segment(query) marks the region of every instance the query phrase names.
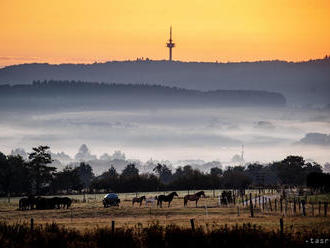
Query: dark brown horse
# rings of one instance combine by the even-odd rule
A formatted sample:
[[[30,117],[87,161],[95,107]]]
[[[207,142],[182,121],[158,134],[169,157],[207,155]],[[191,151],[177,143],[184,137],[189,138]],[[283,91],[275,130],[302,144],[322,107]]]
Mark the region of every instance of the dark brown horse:
[[[143,200],[146,200],[146,197],[144,196],[140,197],[136,197],[132,199],[132,205],[133,207],[135,202],[141,203],[140,204],[141,207]]]
[[[162,206],[162,202],[165,201],[163,202],[168,202],[168,207],[170,207],[170,204],[174,197],[174,196],[178,196],[179,195],[175,192],[173,192],[167,195],[161,195],[157,196],[157,206],[163,207]]]
[[[187,194],[189,195],[184,196],[184,207],[186,207],[189,200],[190,201],[195,201],[196,203],[196,208],[197,206],[198,200],[199,200],[201,196],[205,197],[205,195],[204,191],[200,191],[192,195]]]

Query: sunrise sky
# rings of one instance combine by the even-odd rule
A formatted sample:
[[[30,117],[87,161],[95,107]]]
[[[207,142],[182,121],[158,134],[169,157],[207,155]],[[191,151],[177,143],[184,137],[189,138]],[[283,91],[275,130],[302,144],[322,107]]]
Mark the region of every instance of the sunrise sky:
[[[279,59],[293,61],[321,58],[330,53],[330,0],[241,0],[168,0],[164,1],[152,0],[47,0],[0,0],[0,67],[12,64],[31,62],[65,63],[65,62],[82,63],[100,62],[111,60],[131,60],[142,57],[158,60],[168,58],[168,50],[165,45],[169,35],[169,26],[173,24],[173,36],[176,47],[173,52],[174,60],[191,61],[247,61]]]

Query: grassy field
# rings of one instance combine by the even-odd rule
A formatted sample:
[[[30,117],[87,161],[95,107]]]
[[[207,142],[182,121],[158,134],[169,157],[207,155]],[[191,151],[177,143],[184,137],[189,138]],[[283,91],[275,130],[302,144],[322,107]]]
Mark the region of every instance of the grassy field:
[[[250,208],[241,204],[234,206],[218,206],[218,199],[213,197],[213,192],[209,191],[206,198],[201,198],[196,209],[194,202],[189,202],[188,207],[184,209],[182,196],[187,192],[179,192],[179,198],[175,198],[169,209],[165,203],[161,209],[156,206],[146,206],[144,203],[140,208],[138,205],[132,206],[131,200],[136,194],[120,194],[121,203],[119,207],[104,208],[101,202],[103,195],[85,195],[86,202],[83,202],[84,196],[73,195],[74,203],[70,209],[36,210],[21,211],[17,210],[19,198],[14,198],[8,203],[6,198],[0,199],[0,220],[11,224],[29,222],[32,217],[36,225],[56,222],[60,226],[82,230],[100,227],[110,227],[113,219],[117,227],[145,227],[157,223],[161,225],[175,224],[184,227],[190,227],[190,219],[194,218],[196,227],[202,227],[206,229],[227,226],[231,226],[242,225],[242,223],[250,223],[258,228],[260,226],[267,230],[279,230],[279,219],[283,216],[284,222],[284,229],[288,232],[300,232],[316,230],[330,233],[330,216],[324,217],[324,210],[322,204],[321,215],[319,217],[318,207],[314,205],[314,216],[312,216],[311,204],[307,204],[306,208],[307,216],[302,216],[302,210],[297,209],[297,214],[293,213],[292,204],[289,203],[286,214],[283,206],[283,212],[281,213],[278,206],[277,212],[274,211],[274,204],[271,211],[269,207],[262,211],[257,204],[254,210],[255,218],[250,218]],[[319,199],[313,196],[316,203],[321,199],[329,199],[329,195],[320,195]],[[158,193],[147,193],[148,196],[154,195]],[[238,214],[238,205],[239,207],[239,217]]]

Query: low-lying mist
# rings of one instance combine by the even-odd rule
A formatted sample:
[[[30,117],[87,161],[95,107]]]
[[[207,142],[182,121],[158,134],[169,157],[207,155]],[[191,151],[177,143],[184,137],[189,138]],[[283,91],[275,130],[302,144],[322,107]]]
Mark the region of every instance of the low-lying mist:
[[[327,138],[330,131],[330,114],[327,110],[303,109],[299,108],[245,107],[228,107],[224,108],[194,108],[138,110],[90,111],[68,112],[63,111],[57,112],[33,112],[1,111],[0,128],[0,151],[10,153],[12,149],[20,147],[29,152],[32,147],[42,144],[48,144],[53,152],[64,152],[72,157],[77,153],[80,146],[85,143],[93,153],[98,157],[105,153],[111,154],[117,150],[124,152],[127,158],[145,161],[152,159],[172,161],[173,166],[180,165],[182,160],[220,161],[224,166],[234,164],[233,156],[241,155],[243,144],[244,146],[244,162],[250,162],[257,161],[265,163],[275,160],[279,160],[290,154],[299,155],[322,164],[330,161],[330,143]],[[315,136],[308,134],[310,133],[319,133]]]

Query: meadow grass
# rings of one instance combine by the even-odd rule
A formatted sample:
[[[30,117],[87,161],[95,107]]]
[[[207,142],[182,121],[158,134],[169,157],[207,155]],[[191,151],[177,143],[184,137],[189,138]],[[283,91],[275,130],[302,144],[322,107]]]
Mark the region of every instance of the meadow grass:
[[[302,216],[302,210],[297,210],[296,214],[293,213],[292,204],[289,204],[287,212],[279,212],[279,204],[276,211],[270,211],[269,205],[265,204],[268,208],[264,210],[259,209],[258,203],[254,210],[255,218],[250,218],[250,208],[245,206],[239,205],[240,210],[239,217],[237,206],[218,206],[218,199],[211,196],[205,198],[201,198],[196,209],[194,202],[189,202],[188,207],[184,209],[182,197],[179,194],[179,198],[175,198],[168,209],[166,202],[161,209],[155,206],[138,205],[132,206],[129,197],[121,199],[121,203],[119,207],[104,208],[99,197],[94,198],[88,197],[86,202],[82,202],[82,196],[76,196],[75,201],[70,209],[33,210],[23,211],[18,211],[18,199],[11,199],[10,204],[3,200],[0,203],[0,221],[12,224],[29,222],[32,217],[36,225],[43,225],[47,223],[57,223],[59,226],[73,228],[81,231],[99,227],[110,227],[112,219],[117,227],[135,227],[139,226],[146,227],[157,223],[162,226],[170,225],[174,224],[183,227],[190,227],[190,219],[194,219],[197,227],[211,227],[232,226],[241,225],[248,222],[252,225],[260,226],[266,230],[270,231],[279,229],[279,219],[283,217],[285,231],[296,232],[303,232],[315,230],[329,232],[330,228],[330,216],[323,217],[323,205],[320,217],[316,205],[314,211],[314,216],[312,216],[311,205],[307,204],[306,207],[307,216]],[[319,196],[327,199],[328,196]]]

